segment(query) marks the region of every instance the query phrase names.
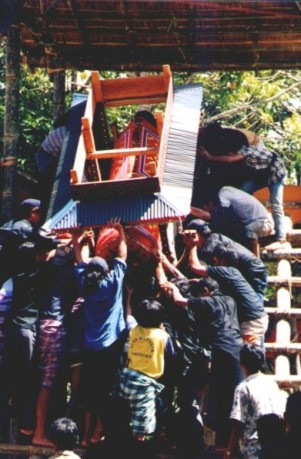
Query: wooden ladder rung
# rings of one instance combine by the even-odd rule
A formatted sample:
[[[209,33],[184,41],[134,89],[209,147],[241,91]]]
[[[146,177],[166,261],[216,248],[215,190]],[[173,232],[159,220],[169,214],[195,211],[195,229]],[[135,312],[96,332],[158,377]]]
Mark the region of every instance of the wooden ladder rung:
[[[271,260],[284,259],[296,258],[301,257],[301,248],[292,248],[288,250],[284,249],[279,249],[275,251],[271,252],[273,251],[262,250],[261,255],[260,255],[263,261],[265,260],[267,261]]]
[[[294,276],[290,277],[276,276],[268,276],[268,284],[282,285],[286,285],[298,287],[301,287],[301,277]]]
[[[273,351],[282,352],[288,353],[301,352],[301,343],[292,343],[284,344],[276,342],[274,343],[265,343],[265,349],[269,351]]]
[[[273,374],[269,374],[265,376],[267,376],[276,381],[281,388],[290,388],[294,385],[300,385],[301,383],[301,375],[286,375],[283,377]]]
[[[272,315],[277,317],[288,318],[292,317],[296,318],[301,317],[301,308],[294,308],[284,309],[277,307],[266,307],[265,310],[269,315]]]

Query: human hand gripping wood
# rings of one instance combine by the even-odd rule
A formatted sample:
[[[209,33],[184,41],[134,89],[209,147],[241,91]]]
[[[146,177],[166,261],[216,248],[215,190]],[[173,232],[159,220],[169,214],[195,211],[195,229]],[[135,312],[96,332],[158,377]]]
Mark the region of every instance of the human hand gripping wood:
[[[183,242],[187,248],[188,247],[190,249],[197,246],[198,239],[197,232],[194,230],[185,230],[183,234]]]
[[[208,160],[212,157],[211,156],[207,150],[202,146],[201,146],[197,148],[197,154],[202,157]]]

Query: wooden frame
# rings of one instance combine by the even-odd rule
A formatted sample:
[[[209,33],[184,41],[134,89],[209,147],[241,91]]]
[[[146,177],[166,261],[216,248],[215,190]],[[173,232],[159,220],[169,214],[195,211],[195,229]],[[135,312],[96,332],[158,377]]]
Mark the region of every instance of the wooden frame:
[[[165,164],[173,98],[173,83],[169,65],[164,65],[161,75],[143,77],[125,78],[106,80],[99,78],[98,72],[92,72],[91,81],[85,113],[82,119],[82,129],[78,144],[73,167],[70,172],[71,178],[71,188],[74,199],[105,199],[109,197],[160,192]],[[100,103],[104,108],[128,105],[162,103],[166,105],[164,114],[157,110],[155,114],[160,142],[159,148],[148,147],[96,150],[92,127],[96,105]],[[128,156],[151,155],[158,154],[157,174],[153,176],[140,176],[118,181],[110,180],[102,180],[101,171],[98,165],[98,160],[118,158]],[[86,161],[92,161],[95,178],[90,182],[85,176],[85,169]]]

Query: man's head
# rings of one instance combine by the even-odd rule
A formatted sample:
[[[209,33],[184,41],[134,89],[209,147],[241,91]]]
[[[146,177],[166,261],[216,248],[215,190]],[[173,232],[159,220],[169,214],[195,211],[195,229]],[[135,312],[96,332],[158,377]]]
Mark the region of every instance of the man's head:
[[[192,296],[196,297],[200,297],[211,296],[219,292],[219,286],[217,282],[213,279],[209,277],[204,277],[206,278],[203,278],[198,281],[195,280],[191,281],[191,286],[190,291]]]
[[[162,304],[154,298],[148,298],[140,302],[136,307],[134,311],[134,316],[141,327],[146,328],[159,328],[163,322],[165,318],[166,314],[165,315],[165,310]]]
[[[185,233],[190,235],[190,237],[194,237],[194,234],[190,232],[196,232],[196,244],[199,248],[203,246],[205,242],[207,237],[211,234],[211,230],[209,226],[208,222],[205,221],[201,219],[196,218],[192,220],[186,225],[186,231],[185,229],[184,235],[186,234]]]
[[[108,274],[109,269],[108,265],[105,259],[101,257],[97,256],[91,258],[88,264],[87,268],[87,272],[96,272],[100,274],[102,276],[106,276],[107,272]]]
[[[57,450],[63,451],[66,450],[72,451],[77,445],[79,441],[79,433],[78,428],[75,422],[68,418],[64,417],[56,420],[51,424],[50,429],[49,437],[54,444]]]
[[[20,212],[20,219],[27,219],[30,223],[34,225],[38,225],[40,222],[41,217],[40,214],[41,201],[37,199],[26,199],[21,203]]]
[[[252,374],[256,373],[260,371],[265,361],[265,355],[264,351],[261,346],[254,344],[249,343],[245,343],[241,349],[240,354],[240,362],[241,366],[245,369],[248,374]]]

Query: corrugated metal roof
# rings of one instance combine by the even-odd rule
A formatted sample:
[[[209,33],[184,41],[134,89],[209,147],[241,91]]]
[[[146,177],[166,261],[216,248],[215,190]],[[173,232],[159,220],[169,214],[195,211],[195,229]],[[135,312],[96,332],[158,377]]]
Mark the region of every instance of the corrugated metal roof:
[[[86,227],[95,227],[104,225],[110,220],[115,217],[119,217],[123,223],[134,223],[141,222],[146,223],[155,222],[159,223],[171,221],[178,221],[184,214],[160,194],[152,194],[154,195],[136,197],[112,199],[107,201],[76,201],[70,200],[65,207],[43,225],[45,229],[63,230],[75,228],[79,226]]]

